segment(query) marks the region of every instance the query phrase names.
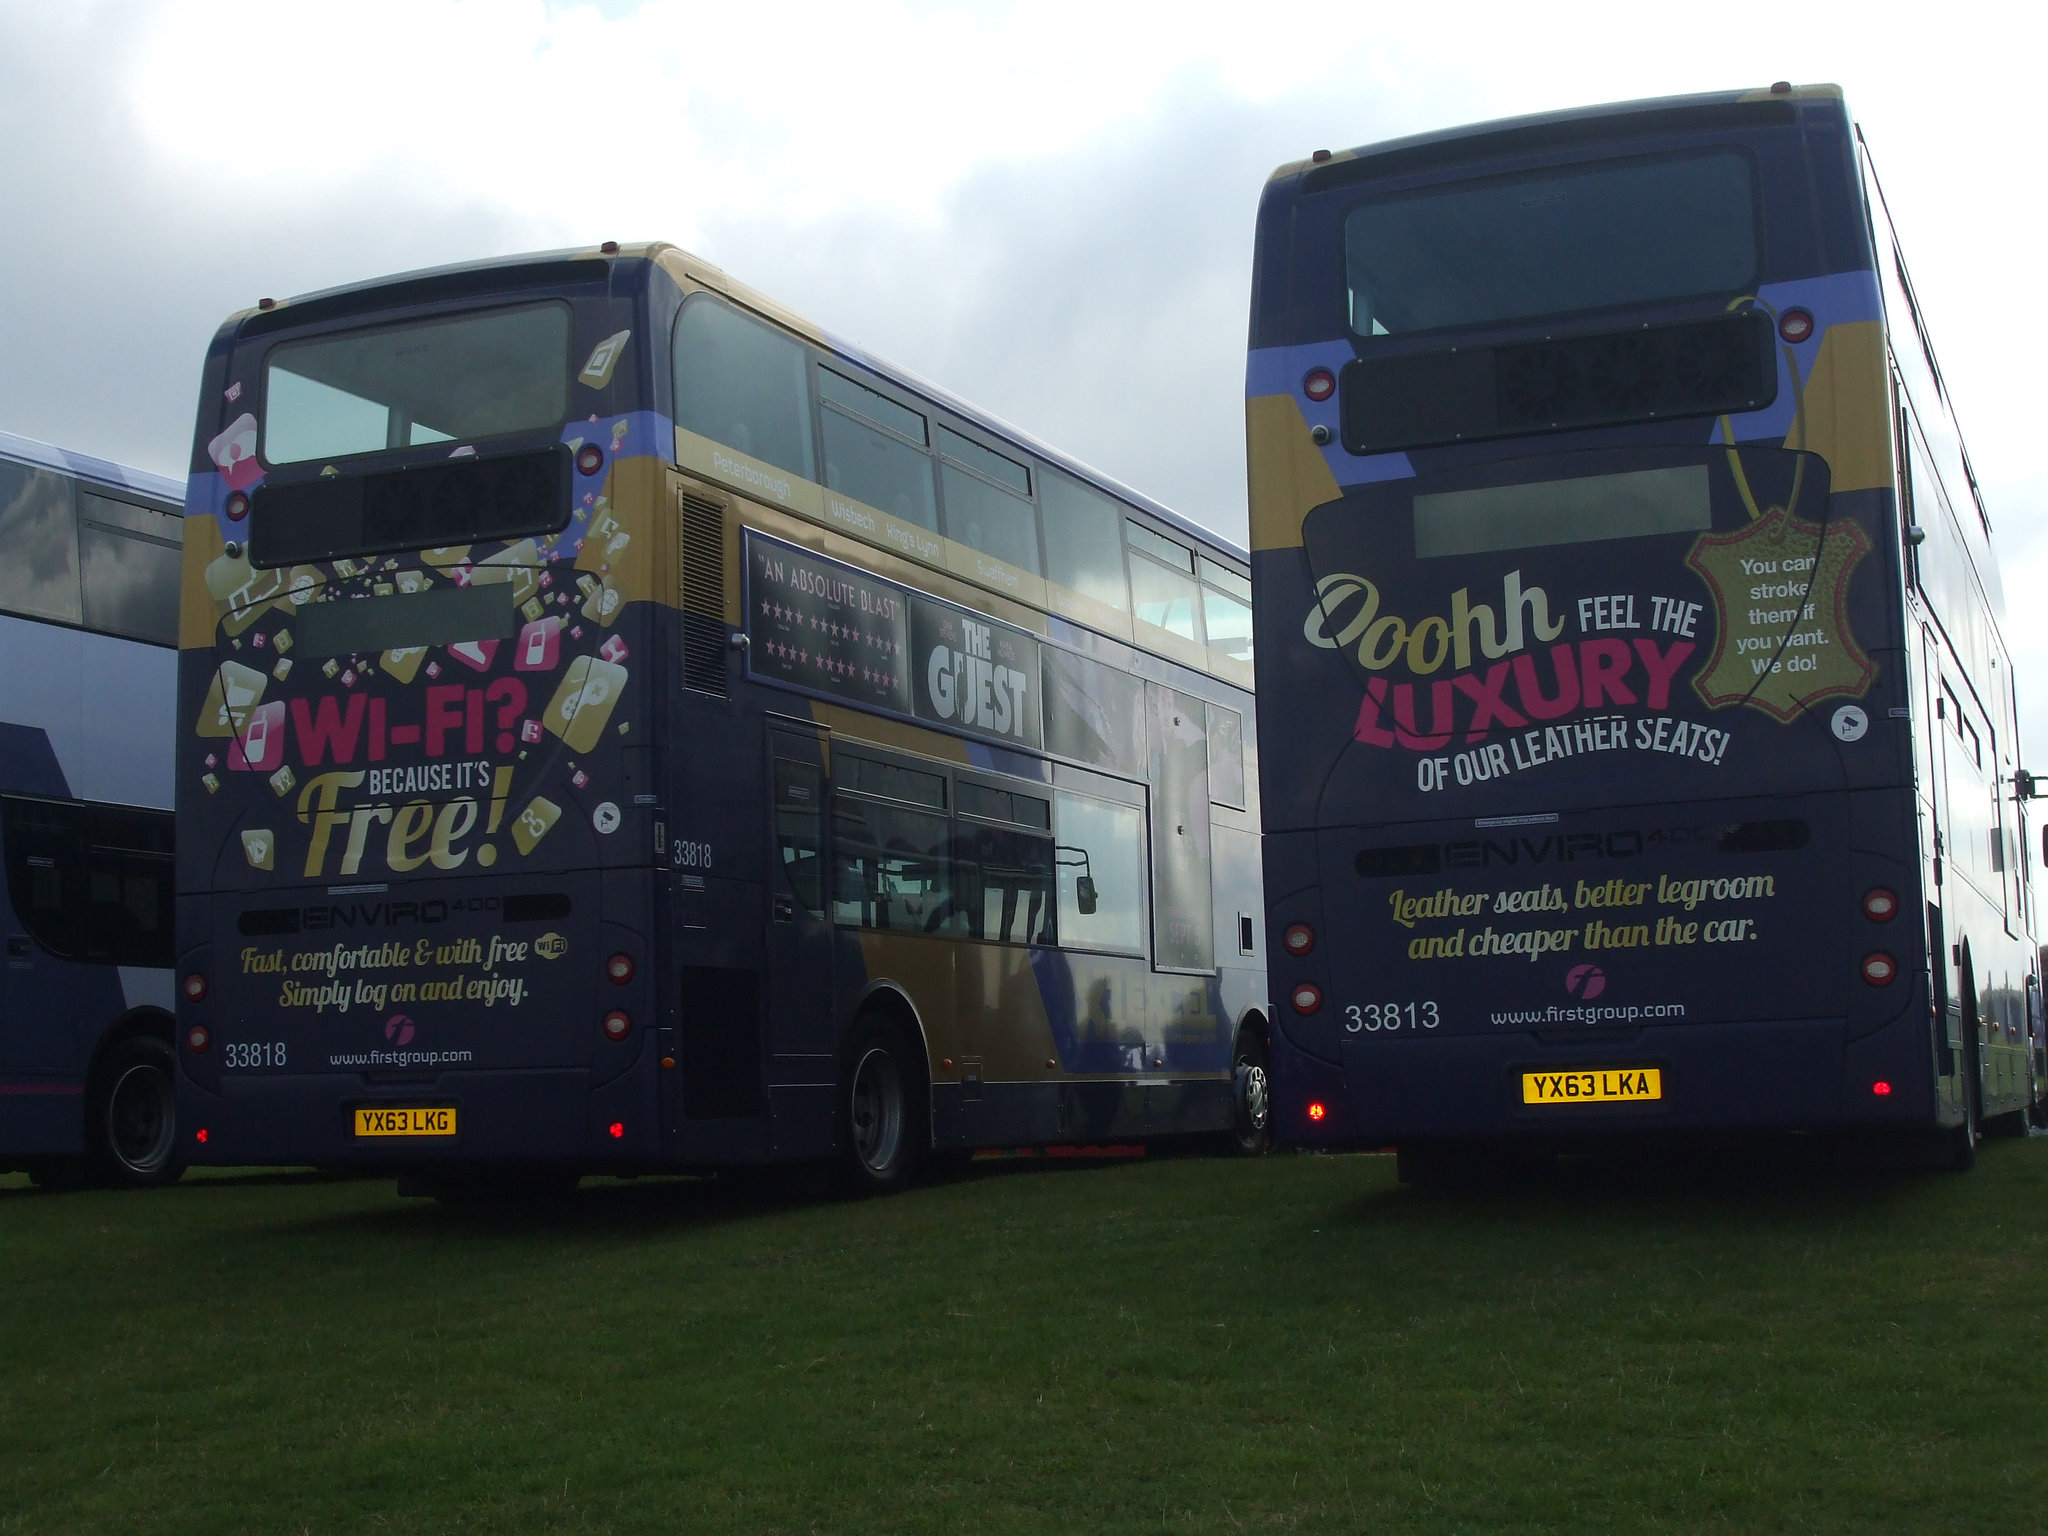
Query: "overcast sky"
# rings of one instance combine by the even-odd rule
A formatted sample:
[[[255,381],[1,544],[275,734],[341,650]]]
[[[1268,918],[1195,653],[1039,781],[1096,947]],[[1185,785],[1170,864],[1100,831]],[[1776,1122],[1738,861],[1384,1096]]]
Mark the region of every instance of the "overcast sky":
[[[1305,153],[1521,112],[1786,79],[1842,83],[1872,143],[2001,543],[2032,756],[2048,749],[2048,472],[2034,448],[2048,321],[2041,296],[2043,23],[2028,5],[1143,4],[1041,0],[1030,5],[534,3],[529,0],[348,0],[348,4],[0,2],[0,428],[181,475],[203,348],[222,317],[251,302],[427,265],[611,239],[673,239],[878,354],[909,367],[1238,540],[1244,539],[1243,352],[1253,210],[1268,171]]]

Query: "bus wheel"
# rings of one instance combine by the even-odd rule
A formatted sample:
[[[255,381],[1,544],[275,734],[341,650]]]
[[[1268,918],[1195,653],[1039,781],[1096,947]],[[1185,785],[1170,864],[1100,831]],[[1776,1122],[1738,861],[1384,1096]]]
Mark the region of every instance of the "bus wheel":
[[[89,1154],[101,1175],[118,1186],[149,1187],[173,1183],[184,1173],[177,1151],[173,1053],[167,1044],[151,1036],[132,1036],[115,1045],[103,1067],[89,1108]]]
[[[1264,1040],[1247,1029],[1240,1033],[1233,1057],[1233,1126],[1230,1134],[1232,1147],[1239,1156],[1259,1156],[1270,1150],[1272,1143],[1268,1054]]]
[[[915,1069],[901,1032],[885,1019],[870,1016],[855,1028],[840,1089],[841,1134],[845,1138],[840,1172],[847,1192],[857,1196],[893,1193],[910,1184],[925,1141],[925,1117],[916,1088],[923,1075]]]

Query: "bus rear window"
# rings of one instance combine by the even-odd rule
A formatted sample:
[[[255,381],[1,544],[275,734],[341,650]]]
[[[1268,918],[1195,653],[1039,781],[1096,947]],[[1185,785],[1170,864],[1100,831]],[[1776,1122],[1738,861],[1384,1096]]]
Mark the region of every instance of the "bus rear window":
[[[1361,336],[1395,335],[1492,324],[1745,291],[1755,280],[1760,262],[1753,169],[1747,154],[1725,151],[1602,162],[1471,181],[1376,199],[1352,210],[1344,225],[1351,328]]]
[[[262,457],[274,466],[451,441],[461,442],[556,426],[566,415],[569,368],[570,313],[565,304],[547,303],[280,344],[267,358]]]

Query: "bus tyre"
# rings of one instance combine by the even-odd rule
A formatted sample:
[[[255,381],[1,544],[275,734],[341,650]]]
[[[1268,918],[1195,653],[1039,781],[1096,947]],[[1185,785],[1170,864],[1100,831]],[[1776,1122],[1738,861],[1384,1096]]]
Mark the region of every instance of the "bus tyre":
[[[169,1045],[155,1037],[137,1035],[115,1044],[95,1077],[88,1104],[88,1158],[104,1181],[123,1187],[152,1187],[174,1183],[183,1175],[176,1125],[173,1053]]]
[[[923,1072],[900,1030],[888,1019],[870,1015],[857,1024],[845,1055],[839,1090],[840,1183],[847,1194],[857,1197],[894,1193],[911,1183],[927,1139],[928,1096],[922,1092]]]
[[[1233,1123],[1229,1138],[1232,1149],[1240,1156],[1260,1156],[1271,1150],[1272,1138],[1268,1053],[1265,1040],[1247,1029],[1240,1033],[1233,1055]]]

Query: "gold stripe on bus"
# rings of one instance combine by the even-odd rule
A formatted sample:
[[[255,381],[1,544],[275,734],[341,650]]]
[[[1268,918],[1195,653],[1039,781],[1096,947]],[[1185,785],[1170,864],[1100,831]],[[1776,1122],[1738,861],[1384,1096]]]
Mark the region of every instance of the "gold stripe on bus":
[[[1323,454],[1313,441],[1299,406],[1291,395],[1252,396],[1247,402],[1248,477],[1250,541],[1253,551],[1301,547],[1303,522],[1310,509],[1339,498],[1340,490]]]
[[[816,483],[677,426],[675,430],[675,452],[679,467],[745,494],[756,501],[802,513],[816,520],[823,520],[822,490]]]
[[[1890,393],[1882,322],[1871,320],[1835,324],[1825,328],[1810,376],[1804,385],[1804,420],[1795,422],[1784,447],[1815,452],[1828,462],[1830,492],[1891,487],[1893,480]]]

